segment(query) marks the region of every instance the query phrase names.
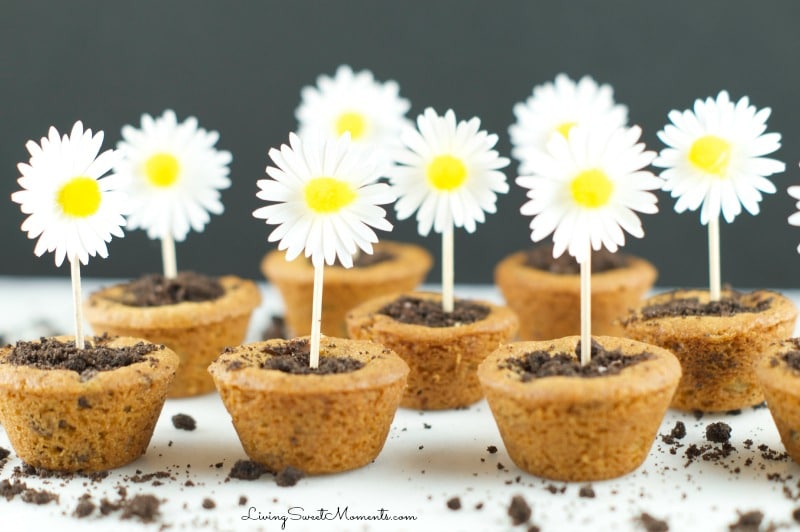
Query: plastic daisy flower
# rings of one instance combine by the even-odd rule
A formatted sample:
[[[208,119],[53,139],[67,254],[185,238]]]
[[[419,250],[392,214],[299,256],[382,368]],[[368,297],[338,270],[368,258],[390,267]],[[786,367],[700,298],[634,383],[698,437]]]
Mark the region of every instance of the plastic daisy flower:
[[[387,150],[398,146],[400,131],[411,122],[404,116],[410,108],[409,100],[399,97],[399,85],[394,81],[378,82],[368,70],[355,72],[346,64],[338,68],[334,77],[319,76],[316,86],[308,86],[302,89],[301,95],[302,101],[296,112],[301,138],[313,130],[337,138],[348,131],[354,144],[378,150],[378,155],[388,159]]]
[[[375,183],[381,174],[366,162],[362,150],[354,150],[348,133],[336,139],[315,134],[301,139],[297,134],[289,134],[289,145],[282,145],[280,150],[271,148],[269,155],[275,165],[267,167],[267,173],[272,179],[259,180],[257,198],[276,203],[255,210],[253,215],[277,226],[268,237],[269,242],[279,241],[278,250],[286,250],[286,260],[292,260],[304,252],[316,267],[333,264],[337,257],[343,267],[352,267],[352,256],[359,249],[371,255],[372,245],[379,240],[372,228],[388,231],[393,227],[386,219],[386,211],[377,205],[391,203],[396,197],[386,183]]]
[[[529,160],[533,176],[518,177],[516,181],[520,186],[530,189],[527,194],[529,201],[521,207],[521,214],[535,216],[530,224],[532,241],[538,242],[552,233],[554,242],[553,256],[558,258],[565,250],[581,264],[589,255],[590,249],[598,250],[603,246],[613,253],[626,242],[623,230],[636,237],[643,237],[642,225],[636,212],[657,213],[657,197],[648,190],[660,189],[662,181],[645,169],[655,157],[655,152],[645,151],[645,145],[639,142],[641,131],[638,127],[618,128],[611,132],[604,128],[588,128],[581,126],[572,129],[567,137],[554,136],[547,145],[548,152]]]
[[[532,95],[523,103],[518,103],[512,108],[517,121],[509,127],[509,131],[512,144],[512,154],[520,163],[520,173],[529,173],[527,162],[532,155],[545,152],[548,141],[555,135],[566,137],[573,126],[579,125],[590,127],[600,124],[605,124],[610,128],[626,126],[627,120],[627,107],[614,102],[612,87],[607,84],[599,85],[589,76],[583,77],[576,83],[563,73],[556,76],[555,81],[533,87]]]
[[[61,136],[55,127],[51,127],[47,137],[43,137],[39,144],[29,140],[25,146],[30,154],[29,163],[18,163],[21,176],[17,181],[22,189],[12,194],[11,199],[20,205],[21,212],[28,215],[20,227],[32,239],[38,238],[34,252],[36,256],[55,251],[55,266],[60,266],[66,258],[73,263],[77,260],[86,265],[90,256],[108,257],[107,245],[112,236],[123,237],[124,215],[127,210],[125,194],[119,190],[119,180],[113,174],[104,177],[114,166],[118,154],[110,149],[99,154],[104,136],[102,130],[93,135],[90,129],[85,130],[79,120],[73,126],[70,134]]]
[[[485,212],[495,213],[497,193],[506,193],[509,189],[504,173],[499,170],[509,165],[509,159],[500,156],[494,148],[499,136],[480,130],[480,120],[476,117],[468,121],[457,122],[454,111],[450,110],[440,117],[431,107],[417,118],[417,129],[407,128],[400,137],[406,148],[397,152],[395,160],[399,165],[389,170],[390,180],[399,198],[395,206],[399,220],[408,219],[415,211],[420,235],[426,236],[432,228],[439,234],[452,227],[464,227],[467,232],[475,232],[477,222],[485,222]]]
[[[792,186],[788,188],[788,194],[793,198],[797,200],[796,207],[798,210],[798,212],[793,213],[788,219],[789,224],[795,226],[800,226],[800,186]],[[797,250],[800,254],[800,246],[799,244]]]
[[[758,214],[762,193],[775,193],[777,188],[765,177],[785,170],[785,163],[764,156],[777,150],[780,146],[781,135],[777,133],[764,133],[771,110],[767,108],[759,110],[750,105],[747,96],[733,104],[726,91],[721,91],[716,98],[696,99],[693,110],[671,111],[668,116],[671,122],[657,134],[668,147],[663,149],[652,164],[662,168],[661,177],[665,180],[663,188],[676,198],[675,210],[679,213],[701,207],[701,223],[706,224],[721,214],[730,224],[743,208],[753,215]]]
[[[130,229],[146,229],[149,238],[153,239],[170,237],[176,241],[183,241],[191,228],[200,233],[210,218],[209,213],[220,215],[223,211],[219,190],[230,187],[228,164],[233,160],[229,152],[214,149],[220,134],[199,127],[196,117],[190,117],[178,124],[174,111],[168,109],[158,119],[143,113],[140,130],[126,124],[122,129],[123,140],[117,145],[123,156],[115,169],[118,175],[126,180],[132,208],[128,221]]]

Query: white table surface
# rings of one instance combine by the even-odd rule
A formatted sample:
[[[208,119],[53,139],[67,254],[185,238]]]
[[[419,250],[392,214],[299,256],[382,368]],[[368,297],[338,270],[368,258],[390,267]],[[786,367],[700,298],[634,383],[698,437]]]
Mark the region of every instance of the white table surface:
[[[285,531],[359,530],[378,531],[477,530],[526,530],[527,526],[512,527],[507,511],[512,495],[522,495],[533,510],[531,522],[545,531],[582,530],[645,530],[636,518],[645,512],[668,522],[670,530],[725,530],[738,519],[738,512],[763,511],[762,531],[770,524],[785,529],[800,527],[791,516],[800,505],[800,467],[787,459],[766,459],[759,444],[782,454],[784,450],[767,408],[743,410],[739,415],[706,415],[697,420],[692,414],[669,411],[659,432],[667,435],[678,419],[684,421],[688,433],[675,453],[658,437],[645,463],[635,472],[615,480],[587,483],[564,483],[541,479],[519,470],[508,457],[485,400],[463,410],[434,412],[399,409],[385,446],[375,462],[357,471],[302,479],[295,487],[278,487],[270,474],[254,482],[227,478],[233,464],[246,457],[217,393],[194,398],[167,400],[146,455],[97,483],[79,476],[70,479],[22,477],[28,487],[56,492],[60,501],[41,506],[0,498],[0,530],[215,530],[281,530],[282,520],[245,520],[244,515],[286,517]],[[68,279],[24,279],[0,276],[0,332],[8,340],[36,338],[42,331],[41,322],[48,322],[62,333],[71,333],[71,296]],[[162,500],[158,521],[150,524],[120,519],[120,513],[79,519],[71,515],[81,494],[89,492],[97,505],[103,497],[115,502],[119,486],[126,486],[129,499],[136,494],[152,494]],[[731,442],[737,451],[719,462],[697,459],[687,465],[686,449],[690,444],[705,445],[705,426],[717,420],[732,426]],[[247,340],[257,340],[270,315],[282,313],[282,304],[273,288],[263,286],[264,302],[254,316]],[[346,509],[349,516],[375,516],[383,509],[386,516],[415,516],[413,521],[298,520],[300,516],[318,518],[321,507],[333,512]],[[494,287],[460,286],[456,296],[502,301]],[[198,427],[192,432],[175,429],[170,418],[180,412],[194,417]],[[139,471],[143,474],[168,471],[172,478],[157,479],[161,485],[129,479]],[[0,479],[10,479],[21,462],[12,451],[0,473]],[[84,294],[110,282],[84,281]],[[591,483],[595,498],[579,497],[579,489]],[[12,450],[6,435],[0,426],[0,447]],[[447,500],[460,497],[461,510],[448,509]],[[217,507],[204,510],[203,499],[211,498]],[[798,303],[800,292],[785,292]],[[238,505],[241,495],[248,499],[244,506]],[[498,447],[494,455],[486,450],[488,446]],[[743,442],[753,439],[749,450]]]

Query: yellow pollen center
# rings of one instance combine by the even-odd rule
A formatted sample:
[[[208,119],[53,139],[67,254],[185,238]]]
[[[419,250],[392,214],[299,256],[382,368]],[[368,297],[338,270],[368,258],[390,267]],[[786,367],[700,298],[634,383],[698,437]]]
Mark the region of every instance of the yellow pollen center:
[[[433,187],[441,191],[450,191],[458,188],[464,183],[467,177],[467,169],[461,160],[451,155],[446,154],[437,156],[428,166],[427,171],[427,176],[429,181]]]
[[[337,134],[340,136],[346,132],[350,133],[352,139],[357,139],[364,135],[366,127],[366,120],[362,114],[354,111],[349,111],[341,114],[337,120],[335,126]]]
[[[317,213],[324,214],[334,213],[346,206],[356,199],[357,195],[352,186],[347,182],[330,177],[320,177],[312,179],[305,187],[304,192],[305,200],[309,208]]]
[[[57,194],[57,202],[65,215],[84,218],[92,215],[97,212],[101,202],[101,192],[98,184],[96,180],[90,177],[84,176],[79,176],[73,178],[61,187]]]
[[[572,128],[578,123],[576,122],[565,122],[555,127],[555,131],[561,134],[564,138],[568,138],[569,133]]]
[[[160,187],[167,187],[173,185],[177,179],[180,168],[178,161],[174,156],[168,153],[157,153],[149,158],[145,164],[145,173],[148,180],[151,184]]]
[[[570,190],[576,203],[584,207],[591,208],[598,208],[607,204],[613,190],[613,183],[608,177],[606,173],[598,169],[590,169],[581,172],[573,179],[570,186]]]
[[[714,135],[706,135],[696,140],[692,145],[689,151],[688,158],[691,163],[698,168],[706,173],[713,174],[721,178],[725,177],[730,159],[731,151],[731,146],[729,142],[721,138]]]

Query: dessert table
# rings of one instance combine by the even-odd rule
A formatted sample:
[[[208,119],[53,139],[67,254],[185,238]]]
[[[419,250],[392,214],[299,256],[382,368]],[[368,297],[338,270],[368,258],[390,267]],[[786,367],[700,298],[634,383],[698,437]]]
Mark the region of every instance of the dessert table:
[[[129,465],[104,475],[46,475],[26,469],[13,451],[4,430],[0,426],[0,448],[12,451],[0,465],[0,529],[7,531],[57,529],[61,532],[72,530],[282,530],[297,531],[352,530],[379,531],[466,530],[664,530],[661,521],[672,530],[728,530],[731,525],[757,519],[762,514],[761,529],[800,527],[800,467],[787,458],[768,410],[762,406],[715,416],[669,411],[646,462],[634,472],[616,480],[570,484],[538,478],[519,470],[509,459],[485,400],[460,410],[430,412],[399,409],[381,455],[365,468],[341,474],[302,478],[295,485],[280,487],[271,473],[249,481],[230,475],[237,461],[246,459],[229,417],[216,393],[188,399],[167,399],[146,455]],[[0,277],[0,333],[7,342],[57,333],[72,334],[70,280]],[[276,290],[262,283],[263,302],[253,318],[247,340],[257,341],[272,315],[284,312]],[[503,302],[494,286],[456,286],[456,296]],[[732,427],[729,443],[714,443],[706,439],[706,427],[720,421]],[[521,496],[532,511],[529,521],[514,526],[513,518],[524,512],[508,510],[514,497]],[[139,495],[153,495],[158,501],[157,512],[139,512],[132,503]],[[186,414],[197,422],[194,431],[178,428],[171,418],[178,414]],[[85,279],[83,283],[84,295],[113,281]],[[671,435],[678,421],[683,423],[687,434],[681,438]],[[796,304],[800,302],[800,291],[784,291]],[[42,492],[54,494],[58,499],[43,503]]]

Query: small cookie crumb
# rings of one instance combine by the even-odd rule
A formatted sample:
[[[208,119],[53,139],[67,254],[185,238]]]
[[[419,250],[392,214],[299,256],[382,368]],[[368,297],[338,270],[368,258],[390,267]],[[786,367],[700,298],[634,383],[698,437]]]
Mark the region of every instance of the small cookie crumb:
[[[196,421],[191,416],[184,414],[177,414],[171,417],[174,428],[181,430],[192,431],[196,429]]]

